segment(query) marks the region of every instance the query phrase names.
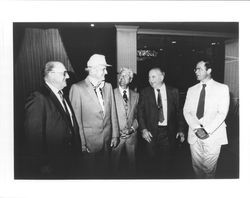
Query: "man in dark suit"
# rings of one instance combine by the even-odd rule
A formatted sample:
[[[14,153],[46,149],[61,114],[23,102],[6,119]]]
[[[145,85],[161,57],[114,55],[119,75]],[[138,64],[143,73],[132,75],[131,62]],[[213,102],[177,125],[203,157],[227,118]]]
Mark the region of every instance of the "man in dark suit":
[[[135,176],[136,170],[136,159],[137,135],[138,122],[137,119],[137,107],[139,98],[139,94],[130,89],[129,90],[129,85],[133,79],[133,72],[130,68],[122,67],[118,77],[118,82],[119,86],[114,90],[114,94],[117,112],[120,131],[120,142],[118,146],[112,150],[112,155],[114,166],[114,171],[116,176],[119,175],[119,166],[121,169],[121,161],[122,151],[125,150],[126,154],[127,163],[123,167],[127,176]]]
[[[73,170],[77,170],[73,166],[78,155],[81,151],[80,142],[80,137],[75,116],[69,100],[64,97],[62,90],[67,85],[65,80],[69,77],[64,65],[60,62],[53,61],[46,63],[44,70],[44,83],[39,90],[31,94],[28,98],[25,107],[25,123],[24,123],[27,145],[27,174],[32,178],[69,178],[73,176]]]
[[[152,173],[152,176],[157,176],[161,177],[168,176],[171,170],[172,156],[173,147],[175,143],[176,138],[180,136],[182,142],[184,141],[183,124],[183,119],[181,119],[181,113],[179,109],[179,93],[177,89],[172,87],[168,86],[163,82],[165,74],[160,68],[154,68],[149,71],[149,82],[152,87],[146,87],[141,93],[139,101],[138,110],[138,117],[140,130],[141,130],[143,139],[146,140],[147,161],[144,165],[148,173]]]

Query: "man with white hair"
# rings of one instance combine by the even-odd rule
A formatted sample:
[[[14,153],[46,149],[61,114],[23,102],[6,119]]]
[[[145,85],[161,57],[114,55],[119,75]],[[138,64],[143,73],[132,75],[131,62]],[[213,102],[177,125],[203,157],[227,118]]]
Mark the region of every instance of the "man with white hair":
[[[120,71],[118,77],[118,87],[114,91],[115,100],[116,104],[118,119],[120,131],[120,142],[118,146],[112,150],[112,159],[114,167],[114,172],[116,176],[119,170],[119,165],[121,169],[120,159],[122,152],[125,148],[128,164],[122,168],[127,167],[126,169],[128,176],[134,176],[136,172],[136,165],[135,160],[136,162],[135,156],[137,141],[137,130],[138,126],[137,115],[137,107],[139,98],[139,94],[128,88],[133,79],[133,72],[130,68],[123,67]]]
[[[92,177],[98,177],[107,176],[110,153],[112,147],[116,147],[119,142],[119,134],[118,125],[115,102],[114,101],[113,90],[111,84],[105,82],[105,76],[107,73],[106,67],[112,66],[106,63],[105,55],[95,54],[90,57],[87,63],[88,76],[83,80],[71,86],[70,93],[70,99],[78,122],[82,145],[82,151],[85,153],[84,158],[84,164],[87,166],[85,172],[86,175]]]

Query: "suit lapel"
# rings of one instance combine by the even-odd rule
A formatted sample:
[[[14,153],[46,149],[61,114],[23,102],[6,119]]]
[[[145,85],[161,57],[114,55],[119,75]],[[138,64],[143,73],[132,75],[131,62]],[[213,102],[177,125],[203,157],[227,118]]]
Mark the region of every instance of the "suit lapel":
[[[49,98],[51,99],[55,106],[58,110],[68,125],[69,126],[71,127],[72,125],[73,124],[69,123],[69,121],[65,112],[65,111],[60,102],[56,96],[50,88],[45,84],[45,88],[47,89],[49,94]],[[67,102],[69,105],[68,99]],[[72,113],[72,108],[71,111]]]
[[[133,107],[135,101],[135,97],[133,93],[132,93],[130,89],[129,90],[129,97],[128,110],[128,117],[129,117],[131,112],[131,108]]]
[[[115,93],[117,97],[117,108],[120,108],[120,109],[118,110],[122,111],[122,115],[123,114],[127,113],[125,111],[124,105],[124,101],[121,92],[120,94],[119,86],[116,90],[116,93]],[[121,108],[119,107],[123,107]]]
[[[151,86],[150,88],[150,92],[149,97],[151,98],[149,98],[152,102],[153,105],[156,110],[157,108],[157,106],[156,99],[154,90]]]
[[[93,101],[97,104],[95,105],[98,105],[99,108],[102,109],[101,105],[94,90],[92,85],[88,79],[88,77],[85,81],[85,85],[88,92]],[[103,96],[105,95],[104,92],[106,91],[103,91]]]
[[[167,122],[169,120],[171,109],[173,107],[172,103],[173,103],[172,99],[173,100],[172,94],[169,88],[165,85],[166,89],[166,93],[167,103]]]
[[[104,83],[104,85],[102,89],[103,98],[104,104],[104,108],[105,112],[107,112],[109,107],[108,103],[109,99],[109,91],[106,85],[106,83]]]

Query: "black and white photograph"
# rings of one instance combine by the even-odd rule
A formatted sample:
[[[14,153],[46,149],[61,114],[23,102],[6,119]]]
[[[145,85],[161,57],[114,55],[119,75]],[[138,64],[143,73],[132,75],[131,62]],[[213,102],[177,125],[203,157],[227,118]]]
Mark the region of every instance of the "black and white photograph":
[[[239,134],[238,37],[238,22],[173,22],[151,23],[144,22],[130,23],[109,22],[103,23],[13,23],[14,67],[14,139],[15,179],[109,179],[116,178],[123,179],[132,178],[152,179],[239,178]]]
[[[133,192],[137,196],[162,196],[169,191],[169,195],[180,197],[189,196],[196,191],[195,196],[209,197],[216,194],[222,196],[223,192],[229,197],[237,195],[236,191],[242,191],[249,177],[248,135],[246,126],[248,116],[244,114],[248,106],[245,86],[248,80],[246,44],[249,31],[246,27],[247,19],[237,10],[232,18],[230,14],[234,8],[240,8],[246,13],[247,4],[222,3],[206,4],[199,3],[190,5],[186,2],[182,2],[182,6],[159,2],[155,4],[148,2],[75,2],[71,4],[65,0],[59,7],[58,3],[5,3],[4,7],[12,10],[13,15],[7,14],[1,19],[1,88],[3,95],[1,102],[1,127],[4,132],[1,147],[1,180],[4,184],[3,197],[55,196],[59,195],[76,197],[84,195],[98,197],[109,188],[105,196],[126,197]],[[39,194],[38,189],[47,189]],[[30,184],[31,190],[24,190]]]

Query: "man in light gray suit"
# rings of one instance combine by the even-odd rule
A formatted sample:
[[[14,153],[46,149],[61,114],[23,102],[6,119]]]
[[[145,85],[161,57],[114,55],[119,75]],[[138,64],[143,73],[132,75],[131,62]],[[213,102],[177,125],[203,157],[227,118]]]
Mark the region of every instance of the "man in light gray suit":
[[[112,87],[110,83],[105,82],[105,76],[107,73],[106,67],[111,65],[107,64],[104,55],[94,54],[89,58],[86,69],[90,74],[83,80],[71,86],[70,93],[70,98],[79,126],[79,130],[81,138],[82,150],[85,154],[84,159],[84,164],[88,166],[85,171],[86,175],[93,177],[97,177],[108,176],[108,167],[111,148],[117,146],[119,142],[119,133],[117,117]]]
[[[225,119],[227,115],[229,107],[229,90],[227,85],[214,81],[211,77],[212,68],[210,62],[202,60],[198,62],[194,71],[200,83],[197,84],[189,88],[187,94],[183,112],[184,112],[184,116],[189,126],[188,139],[190,146],[192,161],[192,163],[196,178],[214,178],[216,170],[218,158],[220,153],[221,145],[224,145],[228,143],[226,129]]]
[[[121,155],[123,150],[125,149],[128,163],[122,166],[125,169],[127,176],[135,176],[136,169],[135,156],[136,149],[137,143],[137,130],[138,126],[137,115],[137,107],[139,98],[139,94],[129,89],[129,85],[133,78],[133,72],[131,69],[123,67],[120,72],[118,76],[118,87],[114,91],[115,101],[116,105],[119,124],[120,132],[120,143],[117,147],[112,150],[112,159],[114,167],[114,172],[117,177],[119,166],[121,169]]]

